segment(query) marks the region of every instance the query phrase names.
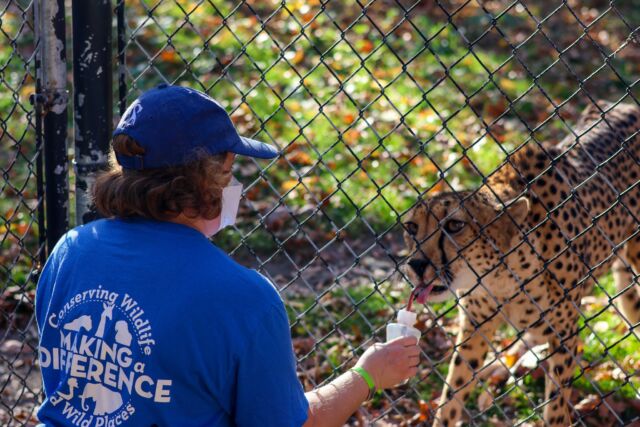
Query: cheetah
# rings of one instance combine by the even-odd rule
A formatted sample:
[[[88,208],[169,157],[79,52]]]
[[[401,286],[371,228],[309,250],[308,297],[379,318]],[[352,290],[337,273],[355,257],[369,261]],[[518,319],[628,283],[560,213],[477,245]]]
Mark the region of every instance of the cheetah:
[[[577,360],[579,306],[583,297],[591,292],[598,277],[612,269],[618,290],[619,310],[631,329],[640,321],[640,288],[633,279],[640,271],[640,196],[638,186],[640,170],[640,109],[637,104],[593,105],[581,115],[572,133],[557,144],[529,142],[516,149],[479,188],[472,191],[445,192],[418,201],[404,224],[406,244],[411,254],[405,268],[409,278],[416,286],[412,294],[419,303],[444,301],[455,296],[459,307],[459,330],[434,425],[454,427],[460,421],[496,329],[505,323],[516,329],[519,338],[526,333],[537,343],[548,343],[543,419],[545,425],[566,426],[571,424],[570,388]]]

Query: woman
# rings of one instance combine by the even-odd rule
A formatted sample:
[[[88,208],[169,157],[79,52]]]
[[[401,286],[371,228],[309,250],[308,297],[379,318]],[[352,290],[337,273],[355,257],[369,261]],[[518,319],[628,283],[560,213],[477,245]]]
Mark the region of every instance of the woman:
[[[126,111],[114,133],[113,147],[119,166],[98,178],[94,190],[95,205],[105,218],[71,230],[58,242],[43,270],[37,289],[36,314],[40,331],[40,358],[46,398],[38,414],[43,425],[108,426],[340,426],[374,390],[388,388],[415,374],[420,354],[414,338],[404,338],[369,348],[353,368],[329,384],[305,394],[297,378],[288,321],[282,300],[273,285],[258,273],[238,265],[207,239],[222,228],[234,223],[242,188],[230,175],[235,154],[271,159],[277,155],[275,147],[239,136],[223,108],[207,95],[187,88],[163,85],[142,95]]]

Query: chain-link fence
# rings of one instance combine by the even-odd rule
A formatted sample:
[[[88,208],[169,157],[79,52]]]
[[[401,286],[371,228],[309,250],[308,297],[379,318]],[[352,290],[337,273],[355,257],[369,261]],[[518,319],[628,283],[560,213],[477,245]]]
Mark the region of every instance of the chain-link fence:
[[[35,136],[39,122],[29,98],[35,91],[35,36],[32,5],[28,2],[10,2],[0,2],[0,124],[0,170],[3,174],[0,183],[0,425],[22,424],[27,423],[39,401],[42,387],[38,370],[34,363],[34,356],[37,346],[37,336],[32,316],[36,273],[40,261],[44,259],[41,203],[42,187],[42,158],[39,139]]]
[[[327,1],[159,1],[114,2],[114,23],[118,41],[114,53],[115,119],[138,94],[162,82],[189,86],[209,93],[226,107],[240,133],[278,146],[283,154],[272,162],[240,160],[236,173],[245,185],[245,201],[237,228],[218,235],[215,241],[241,262],[259,269],[277,285],[288,309],[301,382],[309,390],[343,372],[370,343],[384,339],[384,327],[406,303],[414,285],[418,301],[428,300],[419,317],[423,355],[419,375],[401,388],[380,392],[351,419],[351,424],[402,425],[445,425],[570,425],[626,425],[640,422],[640,340],[637,334],[640,293],[636,280],[637,184],[640,167],[636,151],[640,114],[638,100],[640,6],[634,1]],[[16,276],[18,261],[10,265],[5,283],[18,284],[14,299],[24,303],[2,309],[3,320],[24,312],[25,326],[3,326],[3,360],[24,360],[25,372],[11,362],[3,376],[15,379],[13,387],[2,393],[2,407],[17,426],[24,423],[40,387],[33,368],[32,288],[26,285],[40,247],[35,236],[31,246],[17,243],[26,274],[21,282]],[[11,207],[27,205],[22,183],[34,185],[35,149],[24,152],[34,120],[22,96],[14,95],[3,123],[3,143],[22,156],[8,164],[26,164],[27,174],[4,179],[15,192],[2,200]],[[7,68],[0,76],[13,94],[21,94],[31,75],[29,47],[33,42],[24,25],[20,33],[5,31],[13,49],[0,48],[0,54],[21,60],[19,80],[10,86]],[[2,22],[29,22],[29,14],[10,1]],[[22,214],[33,224],[37,202]],[[8,217],[5,236],[26,239],[13,231]],[[24,116],[10,116],[19,105]]]

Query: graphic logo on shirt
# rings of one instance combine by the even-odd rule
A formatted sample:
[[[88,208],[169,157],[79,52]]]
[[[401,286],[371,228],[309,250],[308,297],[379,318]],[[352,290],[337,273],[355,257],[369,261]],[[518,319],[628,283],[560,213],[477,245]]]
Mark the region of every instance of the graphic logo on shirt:
[[[145,360],[152,354],[155,344],[150,323],[137,301],[127,294],[123,295],[98,287],[77,294],[68,300],[60,310],[49,315],[46,327],[50,338],[52,328],[59,331],[59,345],[47,346],[44,336],[40,351],[40,364],[46,379],[48,369],[63,371],[66,375],[55,375],[66,379],[49,398],[51,405],[59,408],[70,424],[81,427],[116,427],[127,421],[136,411],[131,398],[140,397],[160,404],[171,402],[171,380],[154,378],[146,373]]]

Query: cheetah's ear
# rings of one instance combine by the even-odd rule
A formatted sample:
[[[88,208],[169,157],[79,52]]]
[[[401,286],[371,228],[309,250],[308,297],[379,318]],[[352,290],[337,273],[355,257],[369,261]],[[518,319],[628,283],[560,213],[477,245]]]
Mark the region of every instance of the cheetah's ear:
[[[516,223],[520,223],[524,221],[529,211],[529,200],[525,197],[520,197],[520,198],[512,200],[506,203],[505,209],[509,215]]]
[[[603,112],[610,108],[610,104],[606,102],[600,100],[595,103],[591,102],[587,106],[584,110],[580,115],[577,120],[576,126],[579,127],[591,124],[595,121],[600,119]]]

